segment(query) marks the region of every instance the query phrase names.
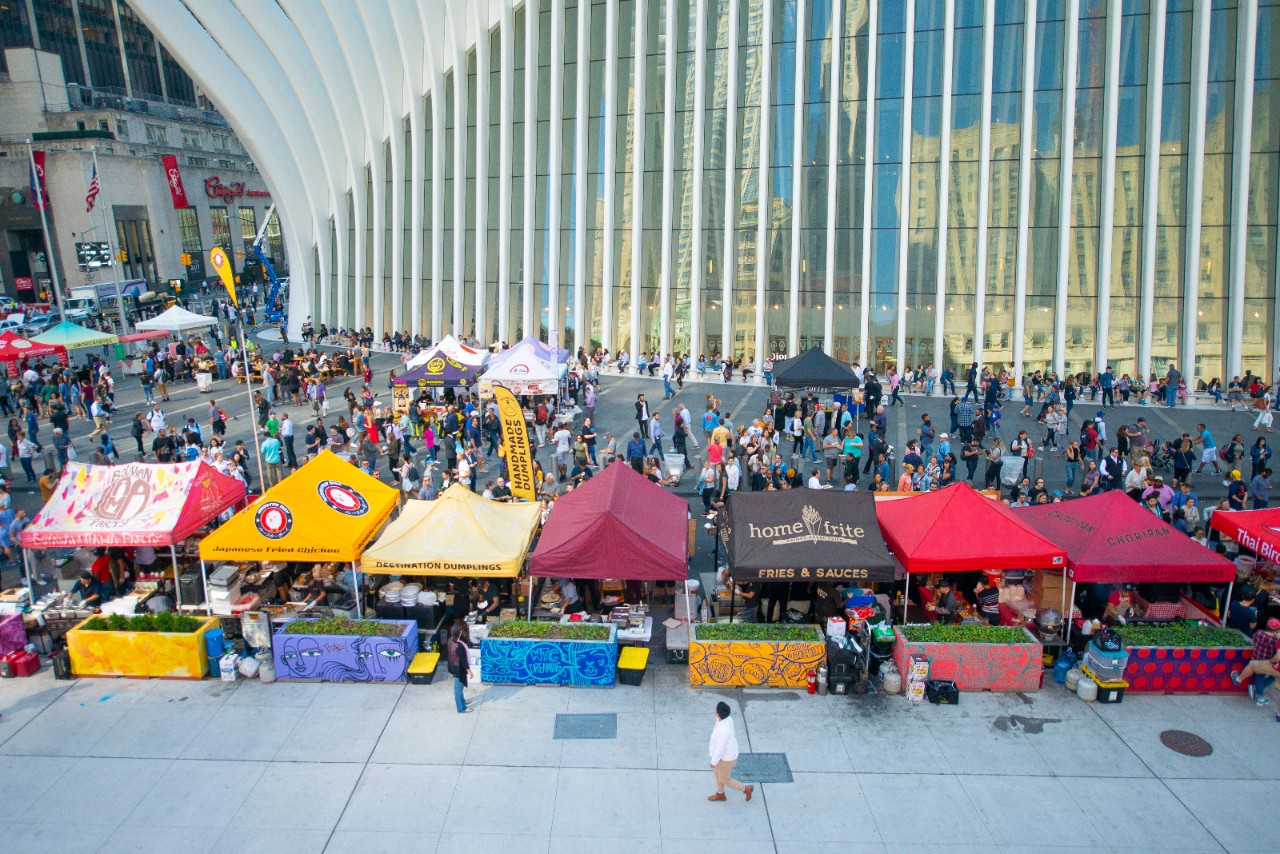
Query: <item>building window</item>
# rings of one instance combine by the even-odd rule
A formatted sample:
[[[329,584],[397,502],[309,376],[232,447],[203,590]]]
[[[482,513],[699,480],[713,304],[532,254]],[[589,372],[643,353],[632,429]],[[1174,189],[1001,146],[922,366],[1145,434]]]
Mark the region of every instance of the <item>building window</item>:
[[[187,164],[194,167],[208,167],[208,159],[203,157],[187,156]]]
[[[257,232],[256,214],[253,208],[242,208],[237,209],[240,223],[241,236],[247,249],[256,240]]]
[[[213,244],[222,248],[229,253],[231,252],[231,235],[228,211],[225,206],[210,207],[210,215],[212,230]]]
[[[129,140],[129,132],[128,121],[119,118],[116,122],[116,128],[117,136],[122,140]]]
[[[185,130],[181,130],[183,146],[189,148],[200,148],[201,144],[201,139],[199,131],[193,130]]]
[[[213,134],[213,150],[225,152],[231,150],[228,137],[218,134]]]
[[[150,124],[145,125],[146,136],[149,143],[160,145],[168,145],[168,138],[167,129],[164,125]]]
[[[191,264],[189,268],[189,275],[191,279],[199,279],[204,277],[204,256],[198,220],[198,211],[194,208],[186,208],[176,211],[182,251],[191,255]]]
[[[129,279],[144,279],[152,284],[158,280],[149,223],[146,218],[116,220],[118,246],[125,251],[127,260],[123,263],[124,275]]]
[[[267,253],[278,273],[283,274],[286,268],[283,242],[278,211],[273,210],[267,222],[266,233]]]

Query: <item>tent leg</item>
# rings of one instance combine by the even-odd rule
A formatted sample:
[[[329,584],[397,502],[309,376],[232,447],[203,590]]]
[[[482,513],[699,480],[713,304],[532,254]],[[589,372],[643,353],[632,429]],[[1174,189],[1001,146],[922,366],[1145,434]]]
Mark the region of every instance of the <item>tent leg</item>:
[[[209,597],[208,575],[205,561],[201,559],[200,563],[206,610],[211,614],[211,603]]]
[[[904,591],[903,600],[904,600],[903,609],[903,621],[904,626],[907,622],[907,616],[909,603],[909,599],[907,594],[909,590],[909,575],[908,577],[908,590]]]
[[[1232,597],[1234,582],[1233,578],[1229,583],[1226,595],[1225,600],[1220,603],[1218,616],[1220,624],[1225,625],[1225,618],[1229,611],[1229,607]]]
[[[1065,622],[1071,617],[1067,610],[1065,578],[1065,577],[1064,573],[1063,579],[1061,603],[1061,613]]]
[[[353,584],[356,607],[357,619],[363,619],[360,586],[360,581],[359,572],[354,561],[350,564],[353,574]]]
[[[533,596],[534,592],[534,584],[532,574],[529,577],[529,592],[527,598],[527,607],[528,619],[532,621]]]
[[[1069,646],[1073,626],[1068,615],[1064,613],[1064,620],[1066,623],[1066,632],[1064,642]],[[1070,606],[1072,611],[1074,611],[1076,595],[1076,582],[1073,580],[1070,598]]]
[[[34,605],[36,599],[34,590],[31,579],[30,556],[28,549],[22,547],[23,565],[25,576],[26,586],[28,590],[29,601],[30,605]]]
[[[686,578],[684,585],[684,589],[686,601],[686,622],[693,623],[693,613],[691,610],[691,599],[689,591],[689,580]]]
[[[170,549],[173,574],[173,580],[175,595],[176,610],[180,612],[182,606],[181,593],[176,555],[176,546],[171,544]]]

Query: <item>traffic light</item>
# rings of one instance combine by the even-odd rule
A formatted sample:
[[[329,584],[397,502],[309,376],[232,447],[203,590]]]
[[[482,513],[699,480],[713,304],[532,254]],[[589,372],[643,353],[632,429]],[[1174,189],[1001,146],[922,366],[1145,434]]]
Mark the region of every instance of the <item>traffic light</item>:
[[[116,254],[116,258],[118,262],[123,263],[127,263],[128,259],[128,253],[124,250],[119,250]]]
[[[244,258],[244,254],[243,250],[237,250],[236,254],[237,258],[242,259]]]
[[[181,262],[184,267],[189,267],[191,264],[191,256],[189,253],[183,252],[180,257]]]
[[[175,283],[174,285],[174,289],[176,293],[181,293],[182,287],[183,286],[179,283]]]

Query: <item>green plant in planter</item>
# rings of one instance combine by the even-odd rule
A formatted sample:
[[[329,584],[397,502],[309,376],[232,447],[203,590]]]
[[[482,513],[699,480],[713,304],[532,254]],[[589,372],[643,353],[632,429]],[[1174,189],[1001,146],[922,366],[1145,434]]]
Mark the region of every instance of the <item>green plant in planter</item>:
[[[731,623],[729,624],[711,624],[699,625],[696,629],[696,641],[793,642],[818,642],[822,639],[814,625]]]
[[[491,624],[488,633],[489,638],[530,639],[592,641],[607,641],[610,635],[609,627],[601,624],[569,623],[565,624],[519,620]]]
[[[94,631],[139,632],[194,633],[203,626],[203,620],[196,617],[168,612],[163,612],[158,614],[141,614],[128,617],[120,615],[109,615],[105,617],[93,617],[81,626],[81,630]]]
[[[1237,631],[1213,626],[1202,626],[1193,621],[1183,621],[1164,625],[1117,626],[1116,631],[1126,646],[1176,647],[1183,648],[1226,647],[1244,648],[1251,645],[1250,641]]]
[[[404,632],[403,623],[386,622],[373,620],[351,620],[345,617],[332,617],[312,620],[295,620],[288,623],[282,631],[286,634],[372,637],[398,637]]]
[[[1026,632],[1020,628],[1010,627],[933,623],[924,625],[907,625],[899,628],[906,641],[924,643],[966,643],[989,644],[1024,644],[1032,642]]]

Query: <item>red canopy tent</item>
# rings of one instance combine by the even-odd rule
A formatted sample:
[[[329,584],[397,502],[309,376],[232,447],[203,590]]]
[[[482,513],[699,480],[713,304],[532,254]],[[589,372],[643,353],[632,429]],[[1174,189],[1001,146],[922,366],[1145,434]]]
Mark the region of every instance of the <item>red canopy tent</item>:
[[[1280,563],[1280,508],[1245,511],[1215,511],[1210,518],[1210,526],[1265,560]]]
[[[158,330],[154,331],[141,331],[125,335],[119,336],[119,343],[130,343],[154,339],[170,337],[171,333],[163,330]]]
[[[688,577],[688,502],[639,475],[625,462],[617,461],[555,502],[529,562],[531,576],[603,579],[682,581]]]
[[[908,573],[955,572],[982,570],[1062,568],[1065,564],[1066,552],[1028,525],[1014,512],[997,500],[983,496],[965,483],[956,483],[938,491],[893,501],[877,502],[876,512],[884,538],[894,555]]]
[[[11,331],[6,331],[0,337],[0,361],[6,362],[9,376],[17,376],[17,363],[22,360],[39,358],[45,356],[55,355],[65,365],[68,361],[66,349],[59,345],[49,345],[29,340]]]

